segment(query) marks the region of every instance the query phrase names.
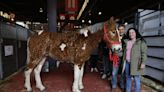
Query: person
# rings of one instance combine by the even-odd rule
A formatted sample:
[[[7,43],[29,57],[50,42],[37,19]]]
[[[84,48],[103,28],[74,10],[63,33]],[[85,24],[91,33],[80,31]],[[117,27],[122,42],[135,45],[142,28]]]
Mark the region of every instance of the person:
[[[132,78],[134,78],[134,82],[135,84],[134,88],[134,92],[140,92],[141,83],[140,80],[140,76],[143,75],[144,75],[145,68],[145,64],[147,57],[147,47],[146,42],[140,34],[137,29],[133,28],[129,28],[127,32],[127,39],[123,41],[125,42],[123,49],[124,47],[123,55],[123,59],[125,67],[125,68],[123,71],[125,70],[126,80],[126,92],[131,92],[132,80]]]
[[[98,57],[98,48],[95,48],[92,53],[89,61],[90,61],[91,69],[90,71],[92,72],[96,71],[94,72],[98,72],[97,63],[99,58]]]
[[[111,82],[112,86],[112,91],[115,92],[116,92],[117,82],[118,75],[122,68],[121,69],[122,61],[122,52],[123,54],[122,50],[118,53],[119,55],[119,62],[116,68],[114,65],[114,63],[112,67],[113,67],[112,72],[112,78]],[[125,25],[124,24],[120,24],[119,26],[118,24],[118,29],[121,40],[122,45],[124,45],[123,39],[124,41],[126,38],[125,29]],[[125,74],[123,74],[125,73],[121,74],[120,79],[120,83],[121,91],[124,92],[125,90]]]
[[[109,49],[106,44],[106,41],[105,43],[103,39],[102,39],[99,45],[99,50],[101,51],[102,55],[103,69],[103,73],[101,77],[103,79],[107,78],[107,77],[110,73],[112,69],[110,67],[111,65],[108,58],[109,53]]]

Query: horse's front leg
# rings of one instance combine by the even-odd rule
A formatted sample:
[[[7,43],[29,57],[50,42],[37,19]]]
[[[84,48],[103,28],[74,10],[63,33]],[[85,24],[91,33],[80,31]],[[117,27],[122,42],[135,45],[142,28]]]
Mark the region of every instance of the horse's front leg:
[[[32,89],[30,81],[30,76],[33,69],[29,69],[25,70],[24,74],[25,72],[25,82],[24,87],[25,87],[27,92],[32,92]]]
[[[79,89],[78,84],[79,86],[79,82],[80,70],[78,65],[74,64],[74,80],[73,84],[72,89],[73,92],[81,92]]]
[[[80,89],[84,89],[83,83],[83,79],[84,67],[85,63],[84,63],[81,68],[80,70],[79,81],[79,86],[78,84],[79,88]]]
[[[44,91],[45,89],[45,88],[42,83],[40,75],[41,70],[46,58],[44,57],[34,70],[36,83],[36,86],[40,91]]]

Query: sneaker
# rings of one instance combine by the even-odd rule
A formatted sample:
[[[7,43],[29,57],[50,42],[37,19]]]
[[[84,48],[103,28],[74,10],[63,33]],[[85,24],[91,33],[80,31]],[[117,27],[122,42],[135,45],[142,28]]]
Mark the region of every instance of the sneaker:
[[[95,70],[93,71],[98,72],[98,69],[96,68],[93,69]]]
[[[94,70],[94,68],[91,68],[91,72],[95,71]]]
[[[109,75],[108,80],[112,80],[112,76],[110,76]]]
[[[106,73],[105,75],[104,73],[101,78],[104,79],[107,77]]]
[[[44,72],[49,72],[49,69],[45,69]]]

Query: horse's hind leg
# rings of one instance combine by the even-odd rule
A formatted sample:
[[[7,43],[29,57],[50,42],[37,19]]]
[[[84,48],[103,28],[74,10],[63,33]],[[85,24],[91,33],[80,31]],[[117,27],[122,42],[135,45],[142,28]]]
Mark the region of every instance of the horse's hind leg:
[[[30,81],[30,77],[32,70],[33,69],[28,69],[24,72],[25,74],[25,82],[24,86],[27,90],[27,92],[32,92],[32,90]]]
[[[79,89],[83,89],[84,88],[82,80],[83,80],[84,67],[84,64],[83,64],[80,70],[79,81],[79,85],[78,83]]]
[[[34,68],[29,68],[29,67],[25,70],[24,75],[25,73],[25,82],[24,86],[27,90],[27,92],[32,92],[32,90],[30,80],[30,76],[33,69]],[[29,48],[27,48],[27,62],[29,65],[30,61],[30,57]]]
[[[36,83],[36,87],[39,89],[41,90],[39,91],[44,91],[45,89],[45,88],[42,83],[40,75],[41,70],[46,58],[47,57],[44,57],[39,64],[38,64],[34,70]]]

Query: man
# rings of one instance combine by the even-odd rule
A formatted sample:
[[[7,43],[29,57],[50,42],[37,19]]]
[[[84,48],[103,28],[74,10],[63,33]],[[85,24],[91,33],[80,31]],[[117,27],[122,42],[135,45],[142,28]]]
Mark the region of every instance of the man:
[[[112,92],[118,92],[116,91],[117,83],[117,79],[118,75],[120,72],[122,68],[121,65],[122,67],[122,51],[120,51],[119,56],[119,60],[118,67],[113,66],[112,73],[112,78],[111,82],[112,86]],[[118,28],[119,34],[121,38],[122,45],[123,47],[124,43],[123,40],[126,39],[125,30],[125,25],[121,24],[122,25],[118,25]],[[123,74],[125,73],[121,74],[120,81],[120,85],[122,92],[126,91],[125,90],[125,74]]]
[[[104,41],[103,40],[100,42],[99,49],[101,51],[102,55],[103,69],[103,74],[101,78],[104,79],[106,79],[109,73],[111,73],[112,68],[111,70],[110,66],[111,67],[108,57],[109,55],[109,49]]]

